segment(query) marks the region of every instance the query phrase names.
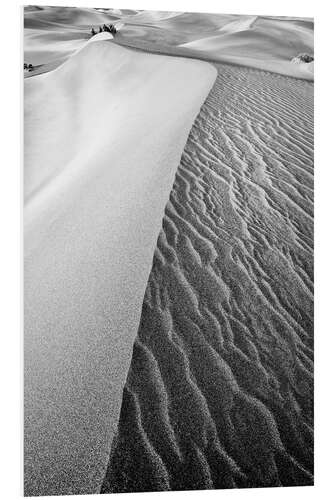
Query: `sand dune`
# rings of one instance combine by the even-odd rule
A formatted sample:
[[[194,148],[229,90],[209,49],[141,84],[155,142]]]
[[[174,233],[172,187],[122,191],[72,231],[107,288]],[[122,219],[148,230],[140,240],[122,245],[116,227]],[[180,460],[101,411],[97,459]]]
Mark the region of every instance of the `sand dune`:
[[[275,71],[286,75],[302,77],[303,66],[299,68],[298,74],[293,74],[292,62],[293,54],[304,52],[313,53],[313,31],[298,22],[286,21],[261,18],[257,16],[256,18],[242,19],[231,22],[218,33],[211,37],[207,37],[184,44],[183,47],[194,49],[208,54],[216,60],[235,62],[260,69]]]
[[[120,17],[126,16],[130,16],[138,14],[139,12],[138,10],[128,9],[114,9],[110,8],[112,9],[103,9],[108,12],[112,15]]]
[[[122,21],[125,22],[132,23],[149,24],[153,24],[153,25],[162,21],[168,20],[172,19],[173,21],[175,17],[177,17],[183,14],[181,12],[163,11],[152,11],[147,10],[138,12],[134,15],[126,16],[122,16]]]
[[[243,19],[243,16],[237,16],[226,14],[221,14],[201,13],[198,17],[197,13],[185,12],[178,16],[162,23],[163,28],[167,30],[173,30],[185,34],[195,34],[199,36],[203,33],[208,33],[221,28],[233,20],[237,18],[238,20]]]
[[[121,415],[102,492],[116,492],[305,485],[313,484],[313,260],[313,83],[255,70],[218,65],[218,78],[190,133],[166,209],[143,302],[140,326],[133,350],[133,356],[123,395]]]
[[[30,495],[304,485],[313,483],[313,63],[291,62],[302,52],[313,54],[313,20],[297,18],[52,7],[29,7],[25,9],[25,62],[35,65],[25,80],[24,236],[25,240],[25,494]],[[116,21],[121,28],[113,40],[106,32],[90,38],[90,27]]]
[[[37,10],[29,11],[25,11],[25,27],[30,27],[33,21],[38,21],[42,23],[60,24],[65,26],[82,27],[91,26],[91,24],[100,24],[110,21],[115,18],[111,13],[103,11],[102,12],[95,9],[88,8],[58,7],[54,6],[50,7],[42,7]]]
[[[143,298],[162,217],[189,130],[216,76],[215,67],[203,62],[139,54],[117,46],[110,40],[102,40],[106,33],[99,35],[54,71],[25,80],[25,405],[25,495],[92,493],[99,491],[105,473],[112,440],[117,426],[123,388],[130,362],[132,346],[138,328]]]
[[[183,55],[187,50],[190,57],[204,57],[208,59],[223,62],[229,62],[307,79],[310,73],[309,68],[305,65],[295,68],[291,61],[294,56],[301,52],[307,52],[313,55],[313,20],[294,18],[271,18],[263,16],[244,16],[213,14],[180,13],[180,15],[167,18],[161,22],[153,18],[149,20],[149,24],[141,25],[136,21],[137,15],[132,18],[131,25],[125,22],[124,38],[128,37],[135,38],[135,43],[148,41],[162,44],[161,51],[167,52],[170,46],[177,53],[174,49],[179,48],[178,54]],[[155,50],[152,43],[151,48]]]
[[[83,47],[91,35],[90,32],[92,26],[99,26],[105,23],[114,23],[120,18],[107,12],[101,12],[95,9],[90,9],[66,7],[39,7],[41,8],[25,11],[24,22],[24,42],[25,60],[35,66],[43,65],[47,65],[43,70],[51,70],[63,63],[68,58],[73,55],[76,50]],[[40,72],[40,67],[38,70],[26,75],[30,77]]]
[[[128,32],[125,32],[126,26],[123,32],[116,36],[115,42],[119,45],[137,50],[155,54],[168,54],[173,56],[218,63],[223,62],[235,66],[240,66],[259,69],[270,72],[305,80],[314,81],[314,63],[308,63],[296,64],[291,61],[283,61],[275,59],[262,59],[262,58],[238,55],[228,55],[221,51],[214,52],[209,50],[197,50],[190,47],[168,45],[163,42],[154,42],[148,35],[148,40],[140,38],[136,36],[131,37]],[[142,28],[135,34],[142,33]]]
[[[220,28],[219,27],[219,32],[222,33],[237,33],[237,32],[246,30],[251,29],[258,18],[258,16],[241,16],[241,18],[236,17],[238,18],[232,20]]]
[[[83,45],[90,35],[90,26],[111,22],[121,23],[121,29],[117,35],[116,42],[122,45],[139,48],[154,52],[202,59],[247,66],[305,79],[313,80],[313,64],[295,65],[290,61],[300,53],[308,53],[313,56],[313,19],[280,17],[189,13],[179,12],[144,11],[121,11],[113,9],[105,10],[53,7],[44,8],[27,12],[25,16],[25,27],[26,61],[35,65],[45,64],[44,71],[55,68],[55,60],[60,64],[76,50],[80,43]],[[71,48],[70,39],[75,40],[75,47]],[[57,40],[63,40],[63,45],[57,45]],[[35,72],[25,75],[31,77]]]

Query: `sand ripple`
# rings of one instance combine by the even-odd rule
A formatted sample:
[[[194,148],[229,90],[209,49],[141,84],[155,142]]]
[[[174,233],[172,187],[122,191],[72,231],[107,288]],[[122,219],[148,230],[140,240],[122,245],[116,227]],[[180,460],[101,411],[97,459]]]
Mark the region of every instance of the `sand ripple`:
[[[192,129],[185,148],[166,210],[143,303],[140,328],[134,345],[131,365],[123,395],[121,415],[102,492],[111,492],[301,485],[313,484],[313,129],[313,83],[255,70],[219,65],[219,76]]]

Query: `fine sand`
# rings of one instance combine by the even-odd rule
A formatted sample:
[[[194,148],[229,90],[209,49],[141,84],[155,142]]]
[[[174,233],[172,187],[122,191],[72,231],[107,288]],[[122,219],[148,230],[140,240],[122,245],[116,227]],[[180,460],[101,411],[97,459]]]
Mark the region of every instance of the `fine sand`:
[[[25,73],[24,231],[25,259],[25,451],[25,495],[45,495],[299,485],[313,485],[313,64],[291,62],[299,53],[313,54],[313,20],[297,18],[52,7],[25,8],[25,62],[35,67]],[[113,22],[120,28],[114,39],[106,32],[90,38],[90,28]]]
[[[112,441],[117,425],[123,388],[130,362],[133,343],[140,322],[140,313],[157,237],[178,164],[191,126],[216,77],[215,67],[203,62],[139,54],[114,45],[111,40],[99,40],[87,45],[54,71],[25,80],[25,432],[25,495],[43,495],[98,492],[104,477]]]
[[[190,133],[165,212],[142,308],[140,328],[133,349],[133,356],[124,392],[119,426],[102,492],[117,492],[304,485],[313,485],[313,383],[312,374],[313,352],[313,129],[313,84],[260,71],[220,65],[218,78]]]

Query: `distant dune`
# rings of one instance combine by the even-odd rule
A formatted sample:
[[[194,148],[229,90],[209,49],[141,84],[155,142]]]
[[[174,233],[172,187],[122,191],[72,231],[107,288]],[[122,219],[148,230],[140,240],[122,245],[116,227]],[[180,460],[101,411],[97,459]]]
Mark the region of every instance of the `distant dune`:
[[[54,71],[25,80],[25,408],[25,495],[98,493],[104,476],[113,437],[117,427],[123,387],[130,362],[132,346],[139,324],[141,307],[163,213],[190,128],[216,76],[216,70],[208,63],[134,53],[103,39],[107,34],[99,35]]]
[[[313,53],[313,31],[306,26],[300,26],[298,22],[269,19],[253,18],[236,20],[223,27],[218,34],[186,43],[183,47],[187,47],[208,54],[213,58],[227,62],[235,62],[255,68],[274,71],[288,75],[302,77],[302,71],[306,71],[306,65],[302,65],[297,73],[293,73],[291,62],[294,54],[301,52]]]
[[[134,15],[126,16],[121,16],[123,22],[129,23],[140,24],[150,24],[154,25],[162,21],[163,23],[167,20],[173,20],[177,17],[182,15],[182,12],[156,11],[151,11],[145,10],[147,11],[139,11]]]
[[[154,52],[212,60],[247,66],[305,79],[313,80],[313,63],[310,67],[305,64],[295,65],[290,61],[300,53],[308,53],[313,56],[313,20],[298,18],[220,14],[149,11],[122,11],[115,9],[104,10],[55,7],[43,7],[43,8],[26,12],[25,17],[25,51],[28,62],[34,65],[46,65],[45,70],[53,69],[57,60],[59,65],[89,38],[91,26],[96,26],[110,22],[122,24],[116,40],[119,44],[146,49]],[[41,68],[36,68],[36,72],[40,72]]]
[[[95,9],[85,8],[77,8],[60,6],[58,7],[42,7],[36,10],[29,11],[25,12],[25,20],[24,18],[25,27],[30,27],[32,21],[43,23],[47,22],[53,24],[68,26],[72,25],[73,27],[90,26],[91,24],[104,23],[115,18],[111,12],[99,11]]]

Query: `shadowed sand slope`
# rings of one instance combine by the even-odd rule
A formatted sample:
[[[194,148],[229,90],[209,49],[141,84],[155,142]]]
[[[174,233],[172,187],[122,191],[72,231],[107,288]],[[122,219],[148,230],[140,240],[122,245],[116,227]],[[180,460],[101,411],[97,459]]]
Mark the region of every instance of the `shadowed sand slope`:
[[[313,379],[312,375],[313,347],[313,248],[313,83],[255,70],[219,65],[219,76],[190,133],[166,209],[143,302],[140,326],[133,350],[133,356],[124,391],[117,437],[114,441],[102,492],[110,492],[301,485],[313,484]]]
[[[122,393],[130,363],[133,343],[139,325],[141,309],[157,238],[177,167],[192,124],[216,77],[216,69],[208,63],[135,53],[115,45],[102,33],[53,71],[25,80],[25,237],[25,369],[24,373],[25,393],[25,495],[38,495],[95,493],[99,491],[105,474],[112,440],[118,422]]]

